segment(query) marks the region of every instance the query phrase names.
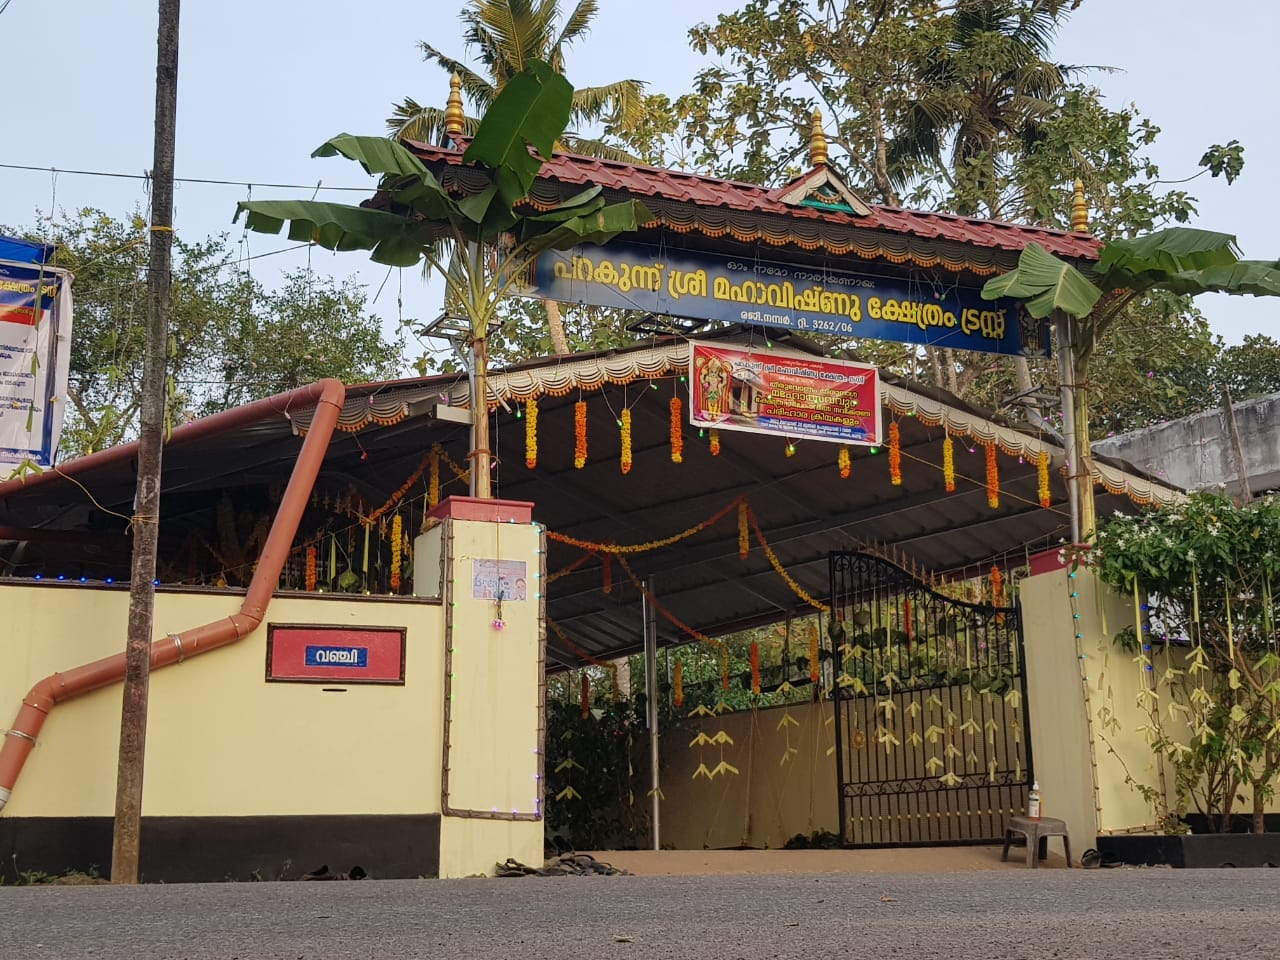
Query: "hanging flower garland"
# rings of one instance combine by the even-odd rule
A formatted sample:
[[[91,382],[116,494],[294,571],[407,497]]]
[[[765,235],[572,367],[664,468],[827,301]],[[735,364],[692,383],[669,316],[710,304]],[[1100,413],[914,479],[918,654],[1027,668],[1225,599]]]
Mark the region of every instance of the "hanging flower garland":
[[[604,554],[602,561],[602,592],[606,594],[611,594],[613,585],[612,568],[612,557],[608,554]]]
[[[403,521],[401,516],[398,512],[393,518],[391,526],[391,544],[390,589],[397,592],[401,586],[402,554],[403,540]]]
[[[677,659],[674,667],[673,684],[673,700],[674,706],[678,709],[682,708],[684,701],[683,674],[683,664],[681,660]]]
[[[574,413],[575,435],[575,444],[574,465],[576,469],[583,469],[587,460],[587,406],[585,401],[580,400],[575,404]]]
[[[1001,571],[998,566],[993,566],[990,575],[991,601],[993,606],[1002,606],[1003,592],[1003,583]]]
[[[438,506],[440,493],[440,459],[439,452],[433,449],[430,455],[429,470],[428,502],[430,507]]]
[[[539,408],[537,398],[530,398],[526,406],[525,431],[525,460],[527,468],[531,470],[536,468],[538,455],[538,441],[537,432]]]
[[[1042,449],[1039,453],[1037,458],[1038,490],[1039,502],[1042,508],[1050,508],[1052,501],[1049,473],[1049,457],[1047,451]]]
[[[317,585],[317,549],[314,545],[307,548],[306,556],[305,577],[305,589],[309,592],[315,592]]]
[[[710,452],[712,456],[719,456],[721,451],[721,447],[719,431],[713,428],[710,432]]]
[[[891,484],[897,486],[902,484],[901,461],[901,444],[899,424],[894,422],[889,425],[889,464]]]
[[[986,486],[988,505],[993,509],[999,507],[1000,485],[996,447],[994,443],[985,444],[986,460]]]
[[[809,626],[809,670],[811,683],[818,684],[820,677],[820,660],[819,635],[817,625],[811,622]]]
[[[758,641],[752,641],[750,645],[751,689],[753,695],[760,696],[761,690],[760,654]]]
[[[841,447],[838,456],[838,462],[839,474],[842,479],[847,479],[851,473],[851,456],[848,447]]]
[[[956,477],[954,457],[954,442],[952,436],[948,433],[945,438],[943,446],[943,471],[945,491],[949,493],[956,491]]]
[[[671,461],[677,464],[683,463],[683,431],[682,402],[680,397],[674,395],[669,402],[670,418],[669,431],[670,435]]]
[[[582,720],[588,719],[590,715],[590,681],[587,673],[584,669],[581,675],[580,697],[581,713]]]
[[[729,655],[728,646],[724,645],[721,649],[721,678],[722,690],[729,691]]]
[[[632,449],[632,418],[630,409],[622,409],[620,421],[621,445],[620,467],[621,473],[625,475],[630,473],[633,464]]]
[[[750,548],[748,518],[748,506],[745,500],[738,504],[738,543],[740,559],[745,561],[749,555]]]

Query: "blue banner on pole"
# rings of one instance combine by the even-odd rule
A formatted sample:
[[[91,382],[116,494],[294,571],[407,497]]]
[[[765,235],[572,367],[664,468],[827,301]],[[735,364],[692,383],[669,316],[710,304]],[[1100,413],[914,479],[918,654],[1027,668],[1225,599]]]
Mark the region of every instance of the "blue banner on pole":
[[[741,258],[696,251],[661,249],[650,245],[614,242],[602,246],[588,245],[543,254],[535,264],[534,288],[522,292],[556,301],[589,304],[678,317],[776,327],[800,332],[893,341],[936,347],[1025,356],[1048,356],[1048,325],[1020,312],[1014,300],[985,301],[977,288],[920,276],[891,276],[853,270],[834,265],[815,266],[783,261]]]

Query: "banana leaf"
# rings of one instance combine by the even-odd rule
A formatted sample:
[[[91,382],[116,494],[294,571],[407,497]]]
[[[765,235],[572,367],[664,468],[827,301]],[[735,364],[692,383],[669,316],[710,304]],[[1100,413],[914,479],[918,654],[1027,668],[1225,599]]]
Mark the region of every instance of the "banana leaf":
[[[980,293],[986,299],[993,300],[1006,297],[1022,300],[1027,311],[1037,319],[1046,317],[1056,310],[1061,310],[1072,316],[1080,318],[1088,315],[1101,296],[1101,291],[1074,267],[1033,242],[1028,244],[1020,254],[1018,266],[1013,270],[987,282]]]

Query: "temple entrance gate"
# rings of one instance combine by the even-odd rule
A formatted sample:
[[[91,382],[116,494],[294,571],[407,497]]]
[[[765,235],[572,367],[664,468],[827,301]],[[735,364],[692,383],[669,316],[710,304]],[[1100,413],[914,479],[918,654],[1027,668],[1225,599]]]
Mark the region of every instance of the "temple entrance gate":
[[[830,554],[832,616],[827,629],[831,646],[840,833],[845,846],[972,843],[1001,839],[1006,817],[1024,812],[1032,774],[1020,610],[947,595],[964,592],[962,583],[933,587],[888,560],[861,551]]]

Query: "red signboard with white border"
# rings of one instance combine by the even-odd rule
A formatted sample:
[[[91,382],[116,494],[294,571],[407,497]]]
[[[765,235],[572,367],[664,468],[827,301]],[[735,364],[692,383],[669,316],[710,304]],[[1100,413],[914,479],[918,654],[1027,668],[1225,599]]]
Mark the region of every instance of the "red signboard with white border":
[[[269,624],[267,646],[267,681],[321,683],[325,682],[395,684],[404,684],[405,640],[406,630],[402,627],[360,627],[288,624]]]

